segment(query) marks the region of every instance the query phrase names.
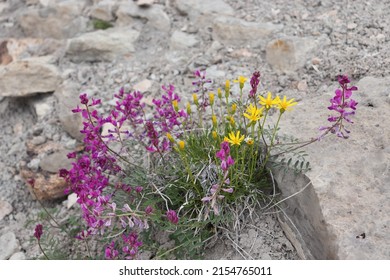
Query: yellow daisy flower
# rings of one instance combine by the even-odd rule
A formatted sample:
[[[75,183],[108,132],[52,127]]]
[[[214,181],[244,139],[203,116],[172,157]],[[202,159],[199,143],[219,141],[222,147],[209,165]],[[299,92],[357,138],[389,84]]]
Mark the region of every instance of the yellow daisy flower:
[[[280,99],[277,105],[280,110],[281,113],[283,113],[287,110],[290,110],[293,109],[289,107],[293,106],[297,104],[297,102],[294,102],[294,98],[287,101],[287,97],[285,95],[281,101]]]
[[[255,122],[260,119],[263,115],[262,112],[263,114],[264,107],[260,108],[255,108],[257,107],[252,104],[250,104],[246,111],[248,113],[244,113],[243,115],[252,122]]]
[[[273,107],[277,106],[277,105],[280,101],[279,95],[273,99],[272,97],[272,93],[268,91],[267,98],[265,98],[261,96],[259,96],[259,100],[260,99],[259,103],[264,106],[266,110],[268,110]]]
[[[247,78],[242,76],[238,76],[238,79],[233,81],[236,83],[239,83],[240,88],[242,89],[244,86],[244,84],[247,80]]]
[[[229,136],[224,138],[224,141],[226,141],[232,144],[233,145],[240,145],[242,141],[243,141],[245,137],[244,135],[240,136],[240,131],[237,131],[237,132],[235,135],[234,132],[229,133],[228,135]]]

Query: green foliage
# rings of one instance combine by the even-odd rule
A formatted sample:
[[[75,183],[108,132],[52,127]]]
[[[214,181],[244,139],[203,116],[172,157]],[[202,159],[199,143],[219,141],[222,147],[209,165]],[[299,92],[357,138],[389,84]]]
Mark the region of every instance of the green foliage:
[[[92,22],[93,26],[95,30],[103,30],[113,27],[113,25],[109,22],[103,20],[97,19],[93,19]]]

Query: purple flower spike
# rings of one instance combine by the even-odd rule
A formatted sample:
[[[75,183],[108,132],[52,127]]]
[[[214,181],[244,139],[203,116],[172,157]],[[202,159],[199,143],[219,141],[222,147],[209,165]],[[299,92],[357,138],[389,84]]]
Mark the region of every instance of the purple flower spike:
[[[255,71],[252,76],[250,81],[251,89],[249,95],[251,98],[255,97],[260,80],[260,73],[259,71]]]
[[[34,235],[37,239],[38,241],[40,240],[43,233],[43,226],[41,224],[37,224],[35,228]]]

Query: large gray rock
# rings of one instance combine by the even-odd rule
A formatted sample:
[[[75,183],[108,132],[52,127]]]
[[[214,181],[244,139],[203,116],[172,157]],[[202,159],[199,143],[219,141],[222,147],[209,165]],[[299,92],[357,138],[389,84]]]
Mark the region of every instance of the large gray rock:
[[[59,119],[64,130],[70,135],[74,138],[80,141],[84,140],[84,135],[80,131],[83,127],[81,115],[79,113],[75,114],[71,110],[75,108],[79,105],[79,96],[80,94],[78,85],[69,81],[65,81],[55,92],[54,94],[57,99],[56,108],[58,115]]]
[[[271,34],[272,34],[282,29],[282,25],[278,24],[274,24],[269,22],[264,23],[260,22],[248,22],[244,20],[232,17],[221,16],[216,18],[213,23],[213,34],[212,32],[213,39],[225,44],[225,45],[242,46],[250,46],[254,47],[259,46],[264,46],[269,38]]]
[[[388,97],[388,89],[390,85],[390,77],[383,78],[365,77],[356,84],[360,90],[354,93],[354,97],[359,103],[356,114],[353,118],[354,124],[346,124],[351,133],[349,139],[341,139],[331,135],[318,142],[303,148],[308,153],[312,169],[305,175],[296,176],[292,174],[283,175],[283,173],[275,174],[283,195],[287,197],[295,193],[294,197],[287,200],[288,208],[284,208],[289,218],[296,226],[289,226],[293,229],[296,239],[300,241],[307,258],[326,259],[390,259],[390,167],[390,103],[384,102]],[[329,99],[334,95],[335,86],[328,91],[315,96],[304,98],[292,112],[287,112],[281,123],[281,132],[304,140],[319,136],[318,127],[327,123]],[[365,238],[360,237],[364,232]],[[306,189],[302,190],[307,185]]]
[[[164,12],[163,6],[159,5],[154,5],[145,7],[141,7],[132,1],[121,3],[116,13],[117,19],[118,24],[124,26],[131,24],[135,19],[147,19],[147,24],[156,29],[165,32],[169,32],[171,25],[170,19],[168,15]]]
[[[15,234],[12,232],[8,232],[0,236],[0,260],[6,260],[11,257],[14,253],[18,251],[19,247],[19,242],[16,238]]]
[[[204,15],[218,14],[219,15],[234,15],[234,10],[232,7],[222,0],[211,0],[213,1],[207,0],[176,0],[176,7],[182,14],[187,15],[191,17],[195,17],[201,14]]]
[[[69,38],[85,31],[87,27],[87,18],[83,18],[81,14],[85,6],[86,0],[84,1],[63,1],[38,9],[24,9],[18,17],[18,22],[24,33],[27,37],[50,38],[60,39]]]
[[[134,43],[137,39],[139,35],[138,31],[127,28],[116,29],[101,30],[84,34],[76,38],[70,39],[67,47],[66,54],[71,60],[76,62],[87,61],[91,62],[100,61],[112,61],[120,57],[129,55],[135,51]]]
[[[176,30],[172,35],[170,40],[170,44],[171,48],[178,49],[185,49],[190,48],[196,46],[199,42],[194,34],[189,34],[179,31]]]
[[[71,169],[72,165],[72,160],[67,158],[67,154],[71,152],[67,150],[63,150],[61,151],[55,152],[49,155],[46,155],[40,162],[40,166],[42,170],[47,171],[51,173],[58,173],[59,170],[64,168],[68,170]]]
[[[8,96],[17,97],[33,95],[35,93],[52,92],[58,87],[62,80],[59,72],[56,66],[42,62],[38,60],[33,60],[31,61],[19,61],[13,62],[5,66],[0,66],[0,96]]]
[[[303,38],[297,37],[289,37],[277,39],[272,41],[267,44],[266,51],[266,58],[268,63],[272,66],[274,70],[286,73],[292,72],[304,66],[307,60],[311,58],[310,55],[314,53],[320,46],[325,47],[330,44],[330,39],[326,36],[318,38],[310,37]]]

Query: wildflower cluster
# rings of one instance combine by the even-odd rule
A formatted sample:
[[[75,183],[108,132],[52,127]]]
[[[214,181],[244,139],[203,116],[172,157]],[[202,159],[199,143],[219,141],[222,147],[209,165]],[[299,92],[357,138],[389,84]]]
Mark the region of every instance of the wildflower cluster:
[[[192,99],[182,106],[180,97],[173,85],[163,86],[161,98],[153,100],[153,112],[148,112],[140,92],[125,92],[122,88],[116,96],[116,104],[108,116],[101,115],[96,108],[102,101],[88,98],[86,94],[79,96],[83,108],[78,107],[72,111],[81,114],[84,120],[83,130],[85,150],[82,154],[70,153],[68,157],[77,159],[70,170],[60,170],[60,174],[68,183],[69,191],[77,194],[86,228],[76,236],[82,240],[96,236],[103,236],[106,243],[104,255],[108,259],[135,259],[144,245],[145,234],[156,226],[174,232],[182,233],[180,240],[186,244],[200,244],[185,239],[195,237],[200,230],[206,238],[225,220],[219,217],[229,216],[232,205],[244,211],[250,201],[257,202],[264,194],[260,186],[268,184],[268,164],[273,158],[273,151],[280,143],[276,140],[281,118],[297,104],[293,99],[258,90],[260,82],[260,72],[254,72],[250,80],[250,90],[246,91],[245,85],[249,78],[241,76],[232,81],[238,84],[238,94],[231,89],[231,80],[226,80],[223,87],[217,88],[216,94],[210,89],[212,81],[206,78],[206,71],[196,71]],[[324,130],[344,136],[345,127],[342,120],[350,122],[349,116],[354,114],[357,103],[350,98],[356,87],[348,87],[349,80],[344,76],[338,79],[342,89],[336,91],[336,95],[331,101],[330,109],[340,115],[328,119],[336,124]],[[270,122],[274,113],[278,114],[276,122]],[[247,204],[239,205],[244,199]]]
[[[331,133],[335,134],[339,137],[344,138],[348,138],[350,131],[345,128],[343,121],[345,121],[349,123],[353,123],[350,116],[355,114],[356,108],[358,104],[355,100],[351,98],[353,91],[357,90],[357,86],[347,87],[350,82],[347,76],[343,75],[338,76],[338,81],[341,89],[336,89],[334,98],[330,99],[331,105],[327,108],[331,111],[335,111],[336,115],[332,115],[328,117],[328,121],[335,124],[329,127],[321,127],[320,130],[325,130],[324,134],[330,131]]]

